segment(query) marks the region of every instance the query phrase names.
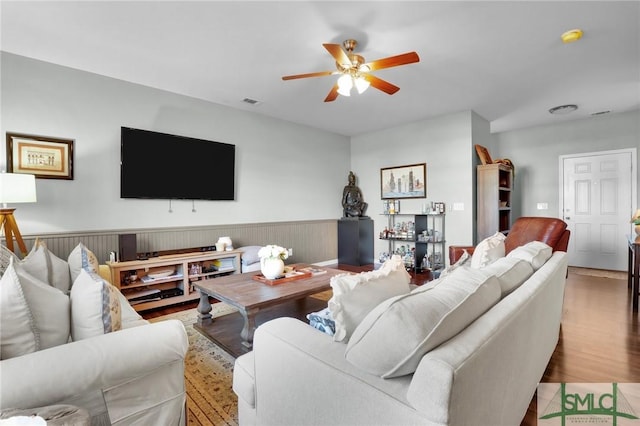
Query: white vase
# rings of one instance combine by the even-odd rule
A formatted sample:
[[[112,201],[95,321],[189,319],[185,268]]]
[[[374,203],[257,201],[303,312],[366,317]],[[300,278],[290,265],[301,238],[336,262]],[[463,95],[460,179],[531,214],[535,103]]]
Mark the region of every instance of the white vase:
[[[282,275],[284,271],[284,264],[283,260],[278,257],[274,258],[261,258],[261,271],[265,278],[273,280]]]

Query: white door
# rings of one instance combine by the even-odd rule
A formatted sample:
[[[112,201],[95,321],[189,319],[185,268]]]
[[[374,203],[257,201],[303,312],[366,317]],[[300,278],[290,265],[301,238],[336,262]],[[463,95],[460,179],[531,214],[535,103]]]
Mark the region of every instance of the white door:
[[[571,266],[623,271],[627,269],[627,236],[631,231],[630,219],[635,209],[635,149],[631,149],[560,157],[561,177],[561,204],[562,216],[567,223],[571,233],[568,251],[568,259]]]

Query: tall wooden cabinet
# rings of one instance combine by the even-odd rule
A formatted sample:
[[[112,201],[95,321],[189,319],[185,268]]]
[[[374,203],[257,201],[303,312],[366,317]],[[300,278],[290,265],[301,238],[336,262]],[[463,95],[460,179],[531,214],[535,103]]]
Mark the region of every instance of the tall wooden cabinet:
[[[498,232],[506,234],[509,232],[512,222],[512,199],[513,179],[512,168],[502,164],[477,165],[477,236],[479,241]]]

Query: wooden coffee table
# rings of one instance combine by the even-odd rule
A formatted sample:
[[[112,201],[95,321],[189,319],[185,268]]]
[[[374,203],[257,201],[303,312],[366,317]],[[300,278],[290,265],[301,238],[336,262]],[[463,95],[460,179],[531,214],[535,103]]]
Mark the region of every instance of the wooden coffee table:
[[[273,318],[288,316],[306,320],[306,314],[323,309],[327,306],[327,301],[308,297],[330,289],[330,280],[332,276],[347,273],[346,271],[322,267],[326,273],[280,284],[270,285],[252,279],[258,272],[231,275],[195,282],[194,286],[200,293],[200,301],[197,308],[198,316],[195,328],[232,355],[236,357],[251,350],[255,330],[257,326]],[[208,297],[214,298],[238,309],[238,312],[213,318],[211,314],[212,308]],[[310,265],[297,264],[293,266],[297,269]]]

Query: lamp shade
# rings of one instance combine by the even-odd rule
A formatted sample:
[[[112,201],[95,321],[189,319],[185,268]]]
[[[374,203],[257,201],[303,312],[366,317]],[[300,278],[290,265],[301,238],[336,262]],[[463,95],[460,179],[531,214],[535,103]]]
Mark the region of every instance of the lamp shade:
[[[36,202],[36,192],[35,175],[29,174],[0,173],[0,203],[23,203]]]

